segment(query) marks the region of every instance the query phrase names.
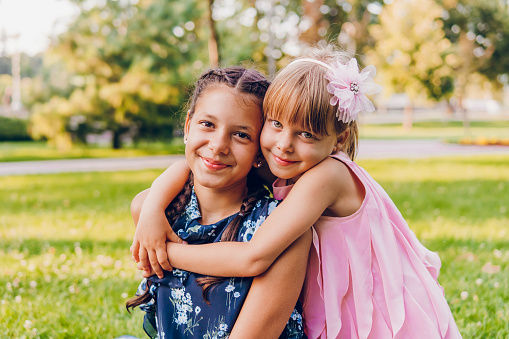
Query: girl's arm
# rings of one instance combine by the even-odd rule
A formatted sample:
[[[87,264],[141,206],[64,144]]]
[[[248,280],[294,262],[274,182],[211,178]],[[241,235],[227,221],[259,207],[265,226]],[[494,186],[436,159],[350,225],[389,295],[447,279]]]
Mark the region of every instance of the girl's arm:
[[[265,273],[254,278],[251,287],[230,335],[230,339],[243,338],[278,338],[282,332],[297,302],[304,280],[309,252],[312,239],[311,231],[309,229],[283,252]]]
[[[245,243],[237,242],[225,242],[200,245],[184,245],[172,243],[167,243],[168,255],[172,266],[202,274],[227,277],[234,276],[256,276],[264,272],[285,249],[314,224],[324,211],[338,200],[340,196],[351,194],[344,189],[353,181],[351,175],[346,166],[336,160],[328,158],[305,173],[299,179],[288,196],[268,217],[256,232],[251,240]]]
[[[133,257],[136,261],[140,261],[139,267],[145,270],[149,270],[151,266],[154,271],[161,279],[164,275],[162,269],[168,270],[172,269],[167,257],[166,248],[166,240],[177,242],[183,241],[174,233],[165,216],[165,209],[184,187],[189,175],[189,168],[186,160],[181,160],[173,164],[160,175],[153,183],[147,194],[146,191],[141,192],[133,201],[131,208],[136,226],[136,229],[131,250]],[[138,205],[142,205],[139,219],[137,215]]]

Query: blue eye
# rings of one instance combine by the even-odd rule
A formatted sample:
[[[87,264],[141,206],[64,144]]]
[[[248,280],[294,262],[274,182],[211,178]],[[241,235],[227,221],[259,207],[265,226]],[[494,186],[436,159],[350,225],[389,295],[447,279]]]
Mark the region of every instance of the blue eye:
[[[272,121],[273,126],[277,128],[281,128],[282,126],[282,125],[279,121],[273,120]]]

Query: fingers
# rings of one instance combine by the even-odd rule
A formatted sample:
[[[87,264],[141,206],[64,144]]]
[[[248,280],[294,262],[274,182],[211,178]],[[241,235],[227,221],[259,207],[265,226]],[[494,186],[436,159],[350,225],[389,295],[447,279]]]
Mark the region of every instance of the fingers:
[[[145,248],[140,248],[139,252],[139,258],[137,267],[141,270],[145,270],[150,268],[149,257],[147,252]]]
[[[147,278],[153,275],[154,275],[154,271],[150,268],[148,269],[144,269],[139,262],[136,266],[138,267],[136,268],[142,271],[142,277]]]
[[[188,243],[184,241],[176,235],[176,233],[171,229],[169,229],[166,234],[168,240],[172,242],[179,243],[187,244]]]
[[[172,270],[172,267],[169,262],[168,257],[166,250],[166,246],[164,244],[164,247],[156,249],[156,254],[158,261],[159,265],[165,270],[170,271]]]
[[[153,250],[148,252],[149,260],[151,267],[154,272],[159,278],[163,278],[164,276],[163,270],[162,269],[159,263],[157,255],[155,251]]]
[[[139,262],[140,260],[139,255],[140,245],[138,241],[133,240],[133,244],[131,245],[130,249],[132,256],[132,257],[135,262]]]

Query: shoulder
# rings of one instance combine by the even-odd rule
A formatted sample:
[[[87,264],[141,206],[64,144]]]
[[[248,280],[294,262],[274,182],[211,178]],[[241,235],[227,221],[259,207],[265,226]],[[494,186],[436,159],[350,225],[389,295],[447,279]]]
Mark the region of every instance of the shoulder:
[[[268,195],[266,195],[257,201],[254,206],[251,213],[250,214],[250,218],[256,218],[260,216],[266,216],[269,214],[276,208],[280,201]]]
[[[251,240],[251,238],[270,213],[276,208],[279,203],[279,201],[275,199],[268,196],[265,196],[257,201],[250,213],[244,218],[242,225],[239,231],[238,241],[246,242]]]
[[[346,164],[336,159],[329,157],[302,175],[302,177],[296,182],[295,188],[300,185],[300,190],[304,192],[307,191],[309,196],[320,196],[327,204],[327,208],[326,213],[335,216],[345,216],[350,215],[356,211],[361,205],[364,198],[365,191],[363,185]]]
[[[318,164],[304,173],[298,180],[296,186],[300,181],[300,185],[309,184],[316,186],[325,186],[331,188],[340,188],[348,182],[348,178],[351,178],[350,170],[347,165],[340,161],[330,157],[328,157]]]

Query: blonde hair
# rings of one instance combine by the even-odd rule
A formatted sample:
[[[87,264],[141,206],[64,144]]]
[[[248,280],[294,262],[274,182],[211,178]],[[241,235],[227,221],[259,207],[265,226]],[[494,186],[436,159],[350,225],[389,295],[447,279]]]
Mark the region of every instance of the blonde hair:
[[[343,149],[353,161],[355,157],[358,141],[358,132],[357,123],[353,121],[347,124],[336,118],[337,106],[333,106],[329,103],[332,96],[327,90],[328,80],[324,78],[328,68],[312,62],[298,62],[283,68],[277,75],[267,91],[263,104],[264,118],[270,117],[276,120],[283,118],[290,123],[300,125],[304,128],[310,130],[313,134],[326,135],[333,133],[339,134],[349,129],[350,133],[348,138],[344,145]],[[324,47],[314,47],[307,50],[302,57],[314,59],[329,64],[337,60],[346,64],[351,58],[347,53],[340,51],[332,45]]]

